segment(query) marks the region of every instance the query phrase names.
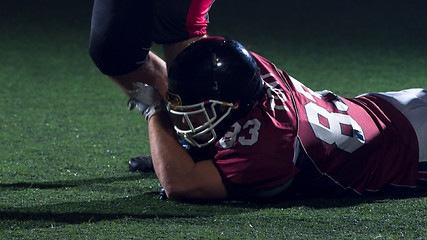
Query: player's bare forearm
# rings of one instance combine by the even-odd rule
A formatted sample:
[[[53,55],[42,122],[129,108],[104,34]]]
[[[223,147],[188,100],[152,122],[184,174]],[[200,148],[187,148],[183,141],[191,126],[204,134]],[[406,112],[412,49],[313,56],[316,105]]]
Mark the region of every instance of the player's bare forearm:
[[[133,89],[136,82],[141,82],[153,86],[157,88],[161,95],[165,96],[164,95],[167,91],[167,74],[166,63],[159,57],[150,51],[147,61],[143,64],[136,70],[132,72],[122,75],[112,76],[108,76],[129,96],[129,91]]]
[[[150,119],[149,128],[149,134],[151,153],[153,159],[153,163],[160,182],[167,192],[172,188],[177,185],[176,183],[181,181],[182,176],[179,176],[194,167],[194,162],[186,152],[179,144],[176,139],[175,135],[166,115],[166,113],[160,113],[155,115]]]
[[[153,115],[149,122],[149,135],[152,159],[157,176],[160,182],[169,198],[174,199],[202,199],[225,198],[227,194],[218,171],[211,160],[202,161],[196,164],[191,157],[186,151],[178,142],[175,135],[167,114],[164,112]]]

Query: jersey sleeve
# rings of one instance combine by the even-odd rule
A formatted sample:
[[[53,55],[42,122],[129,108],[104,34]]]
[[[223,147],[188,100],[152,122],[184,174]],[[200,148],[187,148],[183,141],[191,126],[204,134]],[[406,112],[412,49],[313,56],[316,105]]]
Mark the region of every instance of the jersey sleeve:
[[[157,43],[164,44],[181,41],[198,36],[202,36],[206,34],[209,21],[208,13],[212,4],[213,4],[214,0],[167,0],[163,1],[154,1],[153,41]]]
[[[217,167],[222,176],[226,181],[238,186],[257,191],[262,190],[280,189],[292,180],[299,170],[294,165],[295,148],[297,132],[297,124],[296,113],[291,100],[290,92],[285,90],[285,86],[280,78],[280,72],[276,71],[273,65],[254,53],[253,55],[259,68],[261,76],[264,82],[264,87],[265,95],[248,115],[232,125],[228,132],[219,141],[216,145],[217,153],[214,160]]]
[[[228,133],[217,143],[217,153],[215,157],[215,163],[223,177],[228,181],[232,183],[254,189],[267,189],[277,187],[290,181],[298,171],[293,164],[294,148],[294,133],[292,129],[284,127],[277,130],[271,120],[262,115],[259,106],[249,117],[235,123],[230,129]]]

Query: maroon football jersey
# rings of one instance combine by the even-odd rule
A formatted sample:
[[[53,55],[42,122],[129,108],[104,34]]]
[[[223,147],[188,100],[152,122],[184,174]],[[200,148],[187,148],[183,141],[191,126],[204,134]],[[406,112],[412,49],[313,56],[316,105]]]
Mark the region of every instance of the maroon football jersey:
[[[246,117],[234,123],[225,136],[216,143],[217,152],[215,162],[223,178],[232,183],[247,186],[256,189],[265,189],[277,187],[286,183],[308,169],[298,165],[298,156],[305,154],[319,175],[327,178],[342,189],[349,189],[358,193],[366,191],[376,191],[387,185],[415,187],[418,158],[418,146],[415,132],[406,118],[388,102],[373,96],[346,99],[327,91],[315,92],[277,68],[267,60],[253,53],[265,85],[264,89],[266,94]],[[316,186],[318,191],[322,191],[322,186]],[[308,189],[313,186],[299,185]]]

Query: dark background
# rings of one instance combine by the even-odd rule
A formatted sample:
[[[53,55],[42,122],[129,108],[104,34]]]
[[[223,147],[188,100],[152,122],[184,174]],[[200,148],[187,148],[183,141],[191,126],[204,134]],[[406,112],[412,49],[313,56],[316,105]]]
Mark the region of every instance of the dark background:
[[[409,44],[427,44],[427,1],[421,0],[338,0],[319,1],[313,0],[283,0],[279,1],[267,0],[235,0],[231,1],[217,0],[210,11],[211,23],[208,33],[226,35],[243,41],[247,40],[255,42],[270,39],[287,43],[297,43],[303,41],[316,41],[323,44],[338,44],[344,42],[365,44],[369,42],[382,42],[386,44],[397,44],[405,42]],[[87,0],[2,0],[0,4],[0,40],[12,33],[18,32],[32,34],[50,34],[54,36],[71,32],[77,29],[86,29],[89,36],[91,10],[93,1]],[[29,38],[34,37],[28,34]]]
[[[396,64],[395,70],[402,65],[402,61],[394,63],[392,58],[407,60],[416,59],[417,64],[427,67],[425,60],[427,53],[427,0],[336,0],[321,1],[313,0],[283,0],[279,1],[265,0],[216,0],[210,12],[210,24],[207,31],[211,35],[223,35],[240,41],[249,49],[266,57],[291,74],[297,73],[296,79],[310,79],[314,84],[313,88],[332,88],[325,80],[331,74],[341,74],[333,72],[333,68],[343,68],[334,65],[344,61],[353,61],[358,64],[355,68],[367,69],[367,73],[384,69],[384,65],[376,66],[377,58],[387,59],[386,64]],[[45,61],[31,54],[32,49],[55,51],[59,54],[82,53],[81,60],[93,66],[87,51],[90,29],[90,22],[93,0],[2,0],[0,4],[0,71],[5,62],[17,61],[1,53],[3,49],[16,49],[16,52],[22,51],[22,58],[34,58],[33,62]],[[348,78],[354,79],[361,73],[348,70]],[[366,91],[366,88],[357,88],[357,92]],[[155,46],[154,50],[158,52],[162,49]],[[386,79],[382,87],[387,88]],[[317,73],[325,71],[324,76]],[[18,53],[14,58],[20,58]]]

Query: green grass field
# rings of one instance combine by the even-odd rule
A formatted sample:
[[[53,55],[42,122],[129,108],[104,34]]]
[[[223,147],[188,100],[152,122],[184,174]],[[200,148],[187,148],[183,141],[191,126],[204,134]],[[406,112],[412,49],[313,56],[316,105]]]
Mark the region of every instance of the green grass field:
[[[403,198],[325,199],[295,200],[262,204],[232,201],[220,203],[185,203],[159,200],[158,190],[160,186],[154,173],[129,173],[127,163],[130,157],[149,153],[146,123],[136,112],[127,112],[125,95],[93,66],[87,51],[92,0],[18,0],[2,0],[0,6],[0,239],[250,239],[427,239],[427,193]],[[315,90],[329,89],[348,98],[369,91],[396,90],[413,87],[427,87],[427,4],[424,0],[398,1],[330,1],[325,5],[313,0],[289,1],[227,1],[217,0],[211,12],[210,34],[226,35],[242,42],[250,49],[274,61],[276,65]]]

